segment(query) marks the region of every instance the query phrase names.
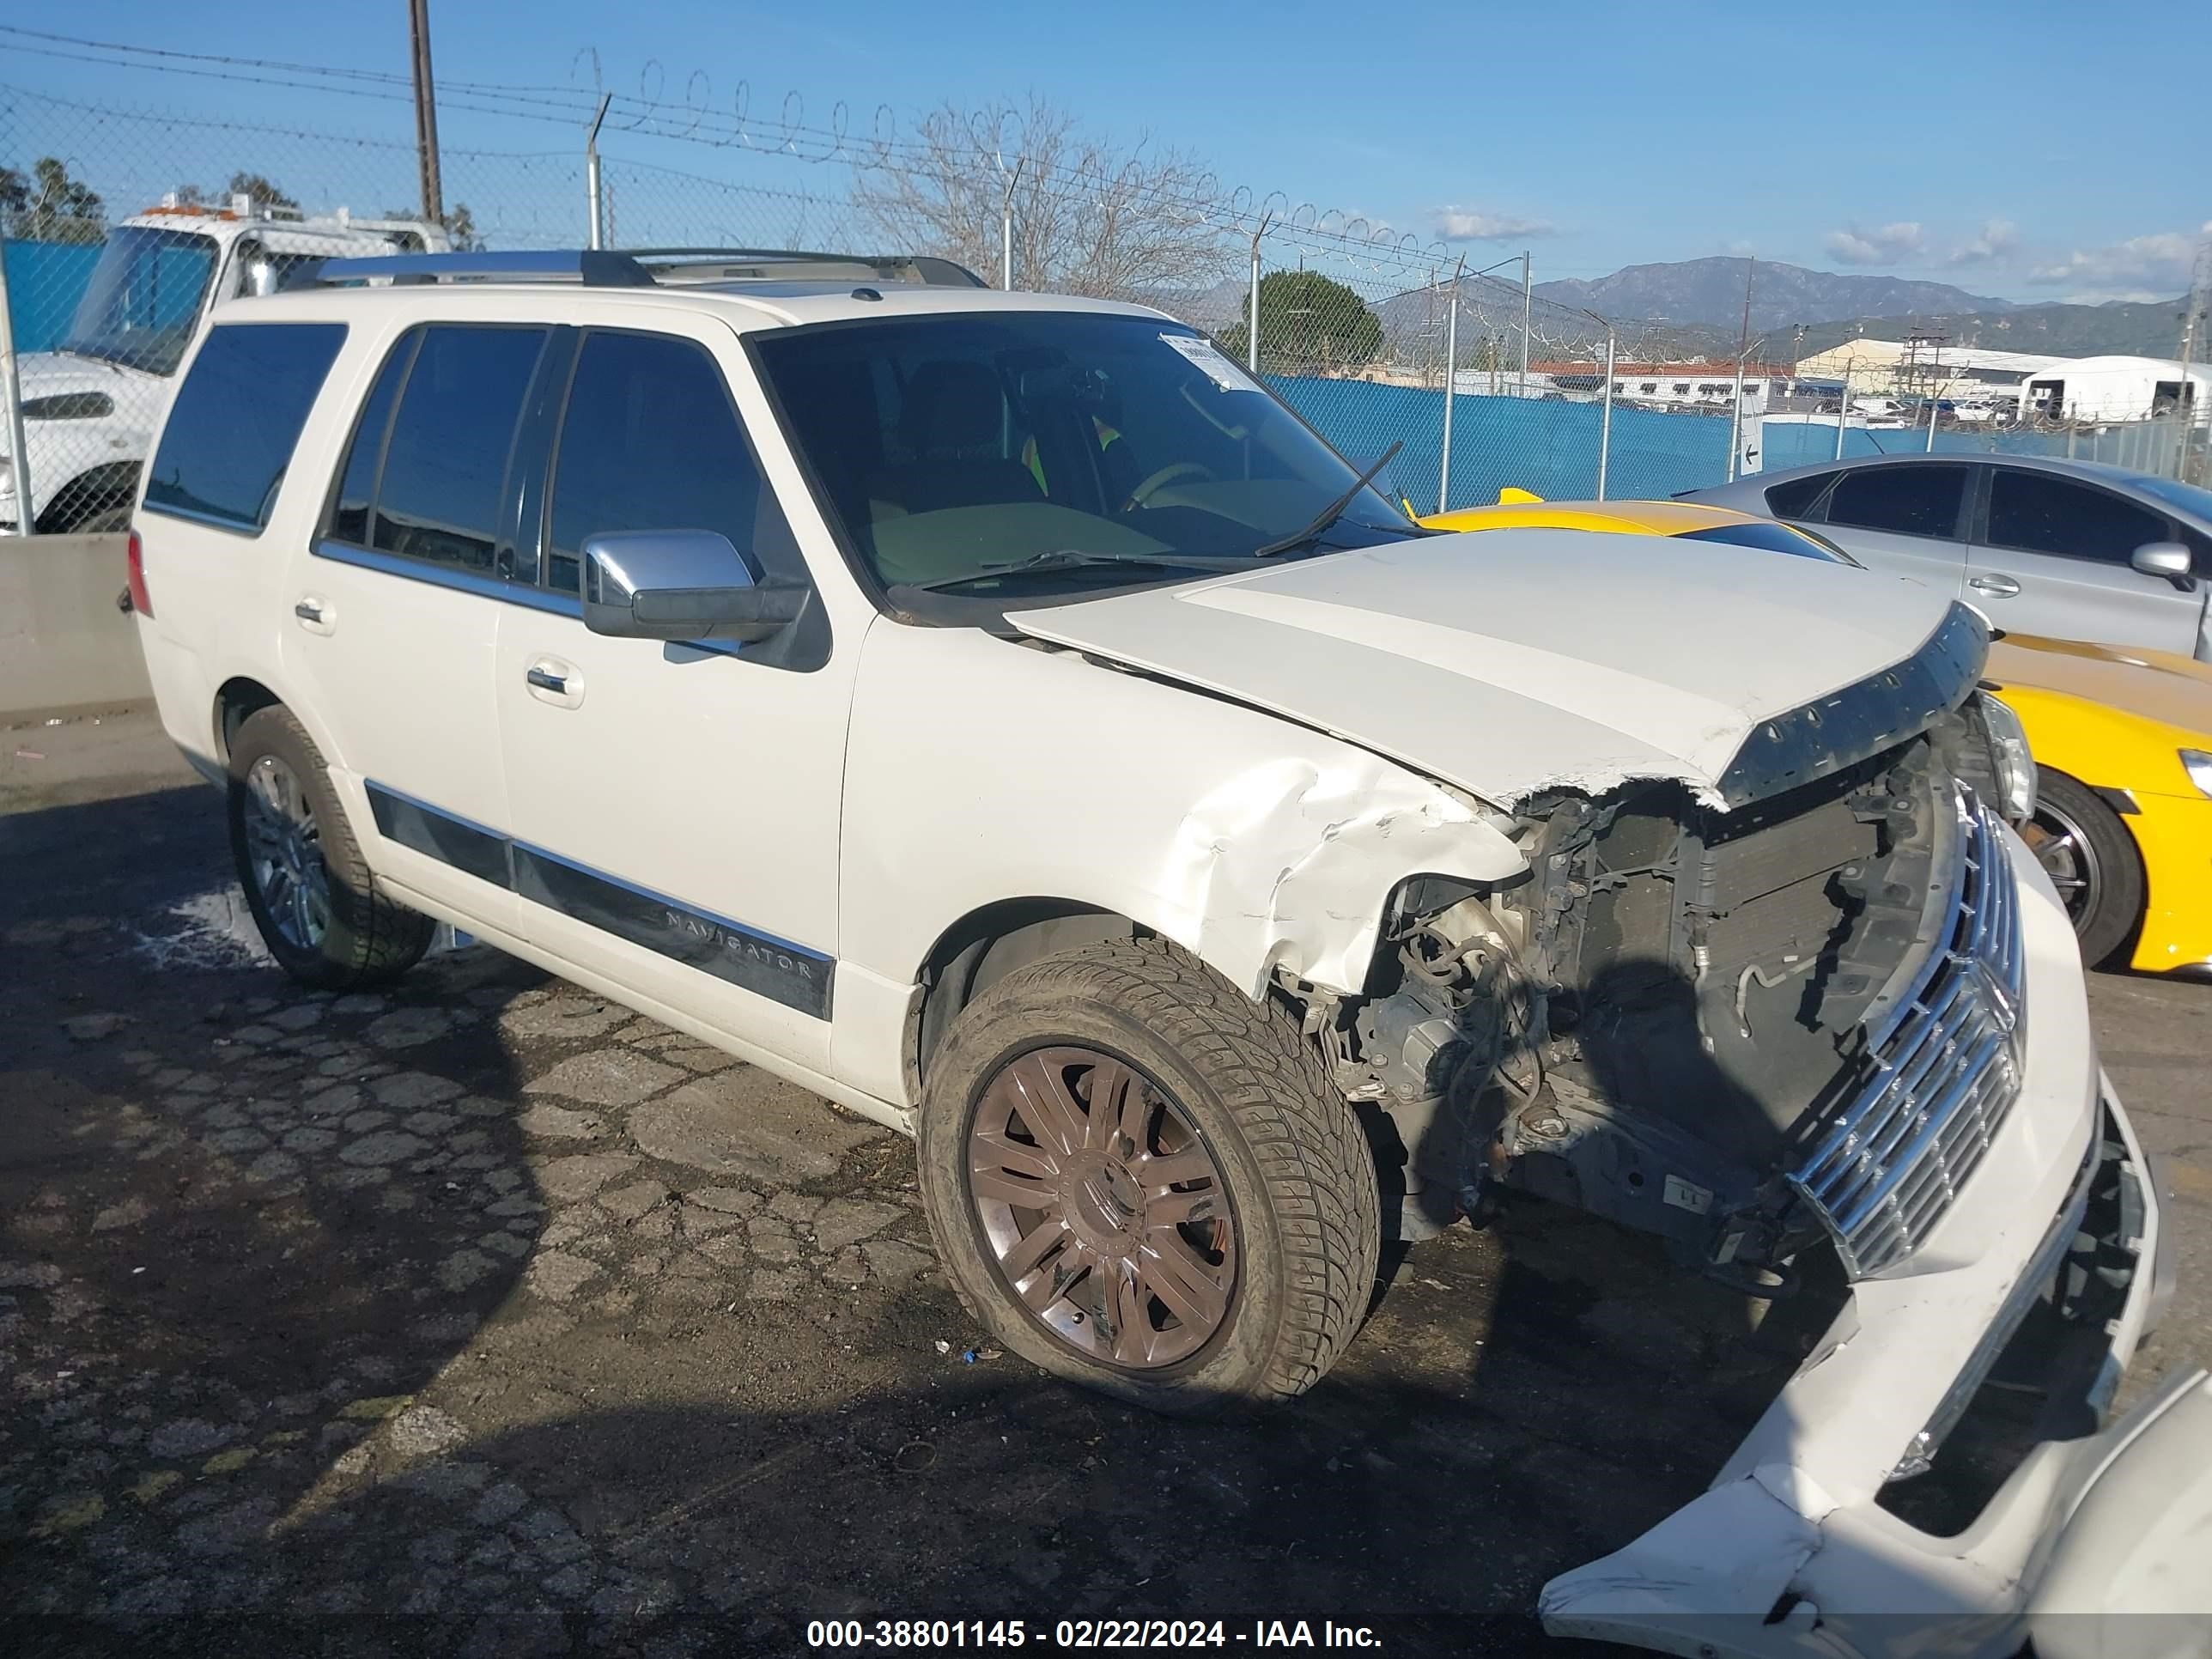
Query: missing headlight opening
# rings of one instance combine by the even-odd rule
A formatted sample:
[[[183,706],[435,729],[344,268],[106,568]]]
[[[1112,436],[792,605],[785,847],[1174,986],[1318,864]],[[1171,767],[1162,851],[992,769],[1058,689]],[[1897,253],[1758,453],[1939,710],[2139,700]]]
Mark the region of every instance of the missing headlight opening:
[[[1879,1270],[1933,1224],[1932,1182],[1965,1173],[1834,1157],[1838,1123],[1897,1109],[1881,1091],[1900,1046],[1929,1040],[1925,1007],[1947,967],[1996,984],[2007,946],[1960,924],[2002,853],[1982,798],[2002,799],[1983,710],[1970,698],[1923,732],[1827,775],[1726,811],[1700,804],[1679,783],[1632,784],[1593,799],[1566,792],[1521,803],[1516,842],[1529,864],[1525,876],[1501,884],[1417,878],[1395,891],[1365,999],[1335,1009],[1325,1041],[1344,1093],[1382,1108],[1405,1147],[1406,1210],[1438,1225],[1504,1186],[1554,1199],[1663,1237],[1678,1261],[1756,1296],[1779,1295],[1793,1283],[1790,1260],[1828,1232],[1852,1274]],[[1965,1082],[1978,1110],[2002,1113],[2017,1079],[1995,1069]],[[1990,1006],[1954,996],[1945,1008],[1974,1007],[2007,1042],[2017,1009],[1997,989]]]

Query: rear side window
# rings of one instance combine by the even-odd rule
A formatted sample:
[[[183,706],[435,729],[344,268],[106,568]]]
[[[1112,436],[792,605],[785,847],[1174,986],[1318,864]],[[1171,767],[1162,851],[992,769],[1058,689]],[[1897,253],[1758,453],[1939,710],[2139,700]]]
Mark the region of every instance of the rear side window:
[[[2169,538],[2165,518],[2103,490],[2046,473],[2000,467],[1991,479],[1987,542],[1996,547],[2051,553],[2124,564],[2137,546]]]
[[[1790,480],[1777,484],[1766,489],[1765,497],[1768,510],[1778,517],[1790,518],[1803,517],[1833,477],[1833,473],[1818,473],[1805,477]]]
[[[370,544],[369,517],[393,407],[421,338],[420,330],[404,336],[389,355],[361,412],[348,454],[330,532],[334,538],[363,546]]]
[[[596,331],[586,336],[579,355],[559,439],[551,495],[548,586],[561,592],[578,592],[580,544],[594,533],[647,529],[700,529],[720,532],[742,551],[752,551],[770,571],[788,568],[797,552],[772,490],[766,489],[718,366],[701,345],[673,337]]]
[[[1870,468],[1844,472],[1830,499],[1825,521],[1831,526],[1936,538],[1955,537],[1967,476],[1966,465],[1936,465]]]
[[[374,465],[360,453],[374,438],[374,404],[384,381],[372,392],[341,487],[340,517],[350,501],[362,505],[370,546],[380,550],[480,572],[491,573],[507,496],[505,485],[519,416],[547,335],[546,329],[433,325],[425,328],[404,377],[373,487],[356,471]]]
[[[144,504],[148,509],[251,533],[264,529],[303,425],[347,332],[343,324],[228,324],[212,329],[179,390],[150,467]]]

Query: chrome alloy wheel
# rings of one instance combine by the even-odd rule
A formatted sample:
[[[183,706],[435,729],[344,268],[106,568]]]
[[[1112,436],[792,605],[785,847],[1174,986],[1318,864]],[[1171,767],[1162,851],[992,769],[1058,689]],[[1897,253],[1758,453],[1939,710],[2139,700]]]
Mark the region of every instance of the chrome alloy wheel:
[[[253,762],[246,780],[243,819],[250,875],[268,918],[288,944],[305,952],[319,949],[330,927],[331,913],[329,882],[315,812],[296,775],[283,760],[266,753]]]
[[[1195,1355],[1227,1324],[1237,1285],[1237,1232],[1224,1182],[1194,1121],[1168,1093],[1122,1060],[1089,1047],[1060,1046],[1034,1049],[1006,1063],[982,1091],[968,1136],[967,1182],[970,1204],[1004,1283],[1031,1317],[1061,1342],[1090,1359],[1133,1370],[1167,1367]]]

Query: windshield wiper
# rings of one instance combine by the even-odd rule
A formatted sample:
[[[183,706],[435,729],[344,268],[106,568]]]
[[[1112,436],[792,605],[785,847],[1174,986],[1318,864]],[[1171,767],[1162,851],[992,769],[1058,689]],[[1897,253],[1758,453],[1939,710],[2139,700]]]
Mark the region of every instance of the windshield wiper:
[[[1255,558],[1273,558],[1318,538],[1340,517],[1403,447],[1402,441],[1394,441],[1377,459],[1357,479],[1353,485],[1322,511],[1310,524],[1297,532],[1255,549],[1249,556]]]
[[[1127,565],[1159,569],[1184,569],[1218,574],[1243,567],[1249,556],[1213,558],[1172,554],[1132,554],[1098,552],[1079,549],[1048,550],[1011,562],[989,566],[960,575],[926,582],[896,584],[920,592],[943,592],[971,584],[1029,572],[1044,572],[1100,566]]]

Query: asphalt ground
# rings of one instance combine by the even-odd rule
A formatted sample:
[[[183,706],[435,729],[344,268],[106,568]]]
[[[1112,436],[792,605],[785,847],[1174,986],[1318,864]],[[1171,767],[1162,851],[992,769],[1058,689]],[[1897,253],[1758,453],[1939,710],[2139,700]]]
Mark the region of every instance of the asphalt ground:
[[[678,1034],[478,945],[436,954],[386,994],[326,997],[295,988],[245,940],[216,794],[197,781],[141,714],[0,732],[0,1644],[8,1652],[659,1653],[802,1650],[811,1620],[1179,1619],[1268,1619],[1389,1620],[1398,1652],[1548,1650],[1530,1614],[1545,1578],[1617,1547],[1698,1493],[1804,1351],[1809,1333],[1668,1269],[1650,1242],[1532,1201],[1387,1257],[1376,1310],[1342,1364],[1306,1398],[1254,1424],[1170,1423],[1072,1390],[987,1347],[934,1267],[907,1143]],[[2168,1158],[2182,1290],[2130,1382],[2212,1359],[2212,986],[2098,975],[2091,996],[2106,1063],[2146,1141]]]

